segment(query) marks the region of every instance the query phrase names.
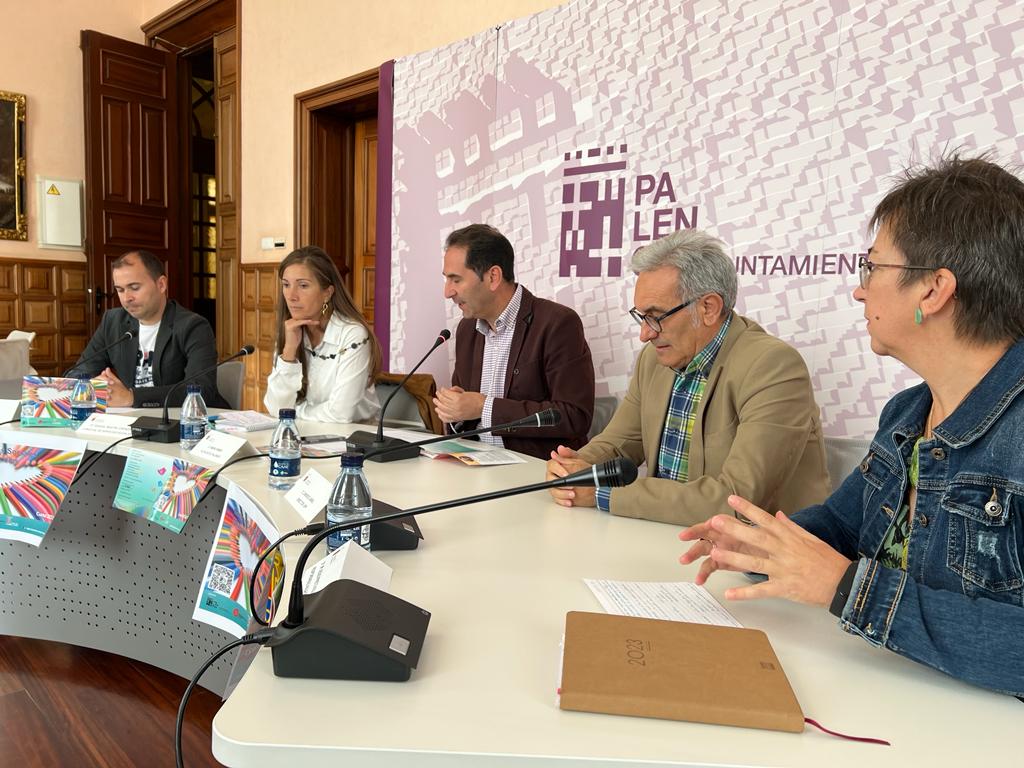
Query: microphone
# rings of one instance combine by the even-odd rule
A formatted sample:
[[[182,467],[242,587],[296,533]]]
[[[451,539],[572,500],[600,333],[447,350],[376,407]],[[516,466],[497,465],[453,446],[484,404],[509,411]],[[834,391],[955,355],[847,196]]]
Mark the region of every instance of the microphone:
[[[184,385],[214,371],[220,366],[237,358],[253,354],[255,350],[253,345],[247,344],[234,354],[220,361],[215,365],[186,378],[170,387],[164,398],[162,417],[158,419],[154,417],[140,417],[132,424],[132,436],[137,439],[163,443],[172,443],[179,442],[180,438],[179,420],[169,420],[168,411],[169,399],[174,392]]]
[[[413,373],[423,364],[433,351],[450,339],[452,333],[446,328],[441,330],[431,347],[421,359],[404,377],[397,388],[389,395],[381,409],[376,434],[361,430],[353,433],[347,438],[348,442],[364,449],[369,448],[376,449],[376,453],[370,452],[366,454],[367,458],[373,455],[373,460],[380,462],[398,460],[417,457],[419,453],[418,449],[414,449],[407,441],[391,437],[385,438],[383,434],[385,413],[390,403],[397,393],[403,389],[405,384]],[[385,448],[389,451],[379,450]]]
[[[318,543],[333,532],[412,515],[508,497],[570,484],[620,487],[633,482],[637,476],[637,466],[628,458],[618,457],[593,468],[563,478],[446,501],[324,527],[307,542],[297,561],[293,574],[288,616],[276,629],[268,645],[272,648],[274,672],[278,676],[329,679],[406,680],[419,655],[430,614],[395,597],[354,581],[344,580],[333,582],[309,597],[309,611],[302,589],[303,571],[308,558]],[[354,617],[360,615],[373,616],[378,626],[371,633],[365,626],[353,627]],[[394,654],[396,637],[407,653]],[[427,618],[417,620],[417,611]]]
[[[111,349],[124,342],[135,337],[135,335],[132,331],[128,330],[115,341],[105,347],[87,358],[83,361],[78,362],[63,372],[62,377],[68,377],[70,373],[78,368],[82,363],[104,358]]]
[[[455,435],[434,435],[429,438],[411,443],[403,441],[397,441],[402,445],[388,446],[372,450],[364,454],[364,460],[390,461],[396,459],[379,459],[375,457],[401,450],[406,454],[406,449],[417,448],[416,453],[401,458],[411,458],[419,455],[418,447],[442,441],[455,439],[461,437],[470,437],[494,431],[506,431],[521,428],[528,428],[554,426],[561,422],[561,412],[556,409],[549,409],[504,424],[485,427]]]

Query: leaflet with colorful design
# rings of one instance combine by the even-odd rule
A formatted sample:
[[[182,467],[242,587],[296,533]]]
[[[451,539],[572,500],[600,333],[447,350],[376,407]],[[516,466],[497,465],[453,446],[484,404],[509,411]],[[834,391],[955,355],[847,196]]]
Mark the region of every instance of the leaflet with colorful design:
[[[132,448],[129,452],[113,503],[114,507],[151,521],[178,533],[182,530],[214,471],[185,460]]]

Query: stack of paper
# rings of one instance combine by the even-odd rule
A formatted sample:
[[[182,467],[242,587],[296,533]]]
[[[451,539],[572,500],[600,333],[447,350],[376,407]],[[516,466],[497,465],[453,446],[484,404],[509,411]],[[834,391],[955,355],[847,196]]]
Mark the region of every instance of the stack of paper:
[[[278,420],[268,415],[255,411],[232,411],[221,414],[212,422],[217,430],[228,432],[250,432],[274,429],[278,425]]]

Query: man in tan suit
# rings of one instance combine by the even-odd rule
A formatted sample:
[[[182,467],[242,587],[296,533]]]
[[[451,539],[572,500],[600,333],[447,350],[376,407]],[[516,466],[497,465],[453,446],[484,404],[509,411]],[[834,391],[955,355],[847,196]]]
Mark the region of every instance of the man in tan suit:
[[[725,500],[733,493],[767,509],[799,509],[822,501],[830,492],[819,414],[805,363],[797,351],[733,310],[737,291],[736,271],[719,240],[697,230],[680,230],[637,251],[630,265],[637,277],[631,314],[640,325],[640,340],[647,343],[639,356],[628,392],[605,430],[577,452],[560,445],[546,466],[549,480],[621,455],[648,467],[647,476],[626,487],[613,489],[567,488],[551,490],[557,502],[566,506],[596,506],[617,515],[688,525],[731,511]]]

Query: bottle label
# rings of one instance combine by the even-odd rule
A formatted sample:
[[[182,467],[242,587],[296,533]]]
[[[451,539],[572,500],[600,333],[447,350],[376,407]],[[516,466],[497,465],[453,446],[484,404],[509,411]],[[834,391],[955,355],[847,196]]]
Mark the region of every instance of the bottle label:
[[[277,457],[270,457],[270,468],[269,472],[271,476],[280,477],[298,477],[300,470],[300,457],[291,458]]]
[[[77,406],[72,403],[71,410],[71,420],[78,422],[84,422],[91,414],[95,412],[95,406],[90,405],[88,406]]]
[[[181,441],[198,441],[204,439],[206,432],[206,422],[200,423],[189,424],[182,422],[180,425],[180,437]]]
[[[354,540],[358,545],[368,550],[370,549],[370,525],[366,524],[356,528],[333,532],[327,536],[327,548],[328,552],[332,552],[346,543],[350,540]]]

